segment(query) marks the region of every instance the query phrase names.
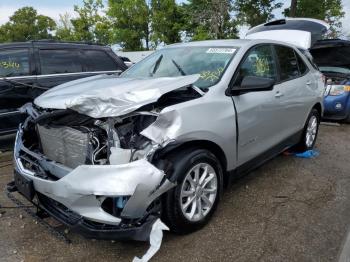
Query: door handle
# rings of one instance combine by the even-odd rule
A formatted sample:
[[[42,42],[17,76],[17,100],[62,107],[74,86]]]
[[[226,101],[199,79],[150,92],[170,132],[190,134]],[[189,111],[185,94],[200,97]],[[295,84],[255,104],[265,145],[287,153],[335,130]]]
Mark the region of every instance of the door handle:
[[[312,85],[311,84],[311,81],[309,81],[305,84],[308,86]]]
[[[283,93],[282,93],[278,91],[277,91],[275,95],[276,98],[279,98],[283,96]]]

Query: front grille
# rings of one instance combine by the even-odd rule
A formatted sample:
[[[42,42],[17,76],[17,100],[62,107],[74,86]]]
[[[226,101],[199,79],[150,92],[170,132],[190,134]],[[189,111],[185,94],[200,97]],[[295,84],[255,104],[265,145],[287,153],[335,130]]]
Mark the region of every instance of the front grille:
[[[37,124],[37,128],[39,135],[42,149],[44,154],[48,159],[53,160],[66,166],[71,168],[75,168],[86,163],[87,156],[89,149],[89,134],[80,131],[69,127],[49,127],[38,125]]]

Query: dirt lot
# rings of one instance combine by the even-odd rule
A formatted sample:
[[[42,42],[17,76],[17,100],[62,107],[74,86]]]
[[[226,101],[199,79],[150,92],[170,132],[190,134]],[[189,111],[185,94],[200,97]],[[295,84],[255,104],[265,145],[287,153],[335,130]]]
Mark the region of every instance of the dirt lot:
[[[226,190],[223,199],[213,219],[207,227],[200,231],[186,236],[177,236],[170,233],[166,234],[161,249],[152,261],[336,261],[342,248],[350,222],[350,138],[350,124],[339,127],[327,126],[321,127],[317,148],[321,155],[315,159],[301,159],[290,156],[280,156],[266,164],[254,172],[235,183]],[[13,208],[13,204],[2,190],[0,197],[0,214],[0,261],[131,261],[135,255],[141,256],[148,248],[148,243],[99,241],[87,240],[73,233],[68,233],[68,237],[72,240],[72,244],[67,244],[36,222],[21,209]],[[8,157],[3,155],[0,159],[0,184],[1,190],[12,179],[12,167]]]

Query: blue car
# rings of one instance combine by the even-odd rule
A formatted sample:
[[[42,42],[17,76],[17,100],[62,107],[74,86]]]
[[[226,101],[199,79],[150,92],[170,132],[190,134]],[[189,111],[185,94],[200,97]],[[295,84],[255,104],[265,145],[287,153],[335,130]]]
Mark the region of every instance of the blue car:
[[[350,41],[335,39],[330,40],[322,40],[317,42],[310,51],[319,69],[325,76],[327,85],[325,90],[324,107],[324,118],[328,120],[332,120],[350,122]]]

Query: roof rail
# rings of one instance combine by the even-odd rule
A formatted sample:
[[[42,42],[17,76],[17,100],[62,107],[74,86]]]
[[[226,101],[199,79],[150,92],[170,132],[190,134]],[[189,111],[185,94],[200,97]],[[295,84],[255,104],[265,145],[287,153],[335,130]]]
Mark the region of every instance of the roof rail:
[[[63,40],[47,39],[42,39],[38,40],[31,40],[27,42],[36,43],[34,42],[43,43],[59,43],[78,44],[95,45],[105,46],[103,44],[95,42],[87,41],[67,41]]]

